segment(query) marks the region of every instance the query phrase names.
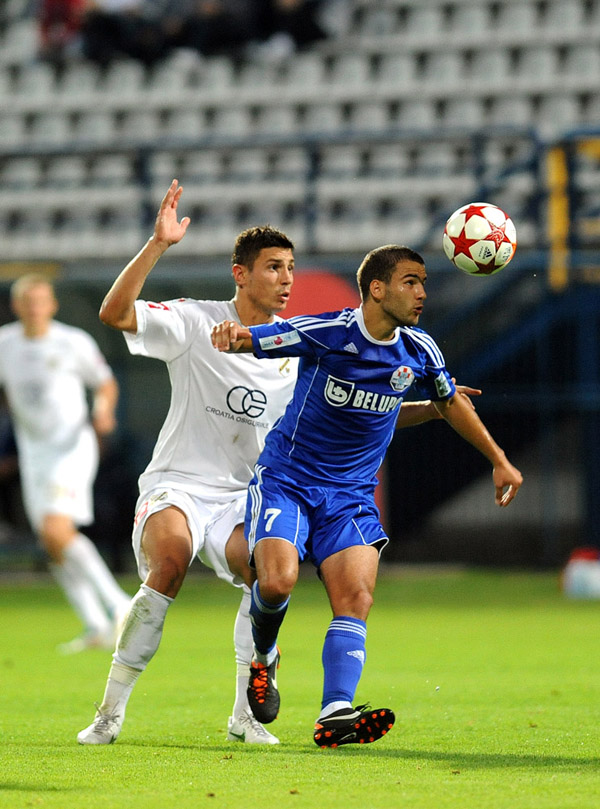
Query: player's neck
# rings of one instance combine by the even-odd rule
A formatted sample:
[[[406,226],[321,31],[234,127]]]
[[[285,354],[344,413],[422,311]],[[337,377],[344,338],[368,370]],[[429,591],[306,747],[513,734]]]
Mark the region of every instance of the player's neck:
[[[374,340],[381,341],[393,340],[398,324],[388,316],[381,312],[381,308],[376,306],[371,306],[368,302],[362,306],[364,325],[369,334]]]
[[[22,321],[24,336],[29,339],[42,338],[48,334],[50,327],[50,321],[43,323],[26,323]]]
[[[252,302],[237,297],[233,299],[233,304],[236,311],[238,320],[241,324],[247,327],[272,322],[273,318],[273,313],[262,309],[258,307]]]

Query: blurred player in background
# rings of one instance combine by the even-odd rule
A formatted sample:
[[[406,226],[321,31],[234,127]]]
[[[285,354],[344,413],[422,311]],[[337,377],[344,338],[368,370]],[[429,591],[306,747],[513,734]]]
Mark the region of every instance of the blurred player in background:
[[[225,317],[246,326],[273,321],[275,314],[285,309],[293,280],[293,244],[284,234],[268,226],[248,229],[239,235],[234,248],[232,274],[237,288],[233,301],[199,301],[186,298],[159,304],[137,300],[149,272],[168,248],[182,239],[190,222],[187,216],[178,222],[177,207],[183,190],[174,180],[161,203],[152,237],[118,277],[102,303],[101,321],[123,332],[131,353],[160,359],[167,363],[172,388],[170,408],[149,465],[139,479],[140,493],[133,527],[133,544],[142,585],[134,598],[115,651],[103,699],[93,723],[77,735],[80,744],[108,744],[115,740],[120,732],[129,696],[138,678],[158,649],[168,608],[179,591],[189,567],[196,555],[221,578],[244,589],[233,633],[238,667],[235,702],[228,726],[228,739],[270,745],[279,741],[254,718],[247,701],[248,669],[253,651],[249,613],[251,576],[243,527],[248,482],[268,430],[282,414],[296,381],[296,360],[281,359],[263,363],[252,357],[239,357],[235,363],[212,350],[209,331]]]
[[[277,323],[244,328],[228,319],[213,329],[213,343],[220,351],[251,352],[259,358],[301,357],[298,381],[285,415],[268,435],[249,488],[245,530],[258,577],[252,588],[251,614],[254,642],[248,694],[253,713],[265,724],[277,717],[280,701],[275,678],[280,656],[276,641],[298,573],[298,563],[308,556],[317,568],[328,594],[333,615],[323,646],[324,683],[321,710],[315,726],[314,741],[321,747],[376,741],[392,727],[395,718],[391,709],[352,705],[366,657],[366,621],[372,603],[380,552],[388,542],[373,499],[377,472],[396,426],[407,426],[411,411],[401,402],[413,384],[429,396],[435,409],[460,435],[476,447],[492,464],[496,503],[506,507],[522,483],[521,473],[511,464],[447,372],[441,352],[431,337],[416,327],[424,305],[426,273],[423,259],[411,249],[388,244],[367,254],[358,271],[362,307],[314,316],[301,316]]]
[[[94,340],[85,331],[53,320],[58,307],[52,284],[42,275],[29,274],[18,279],[11,288],[11,304],[18,321],[0,327],[0,382],[7,396],[17,442],[23,499],[27,516],[50,560],[50,569],[84,626],[83,634],[58,648],[67,654],[94,647],[112,648],[117,625],[129,602],[129,596],[120,588],[92,541],[79,531],[79,526],[93,523],[93,485],[98,465],[98,436],[106,436],[114,430],[118,387],[111,371]],[[86,389],[92,390],[94,397],[90,425]]]

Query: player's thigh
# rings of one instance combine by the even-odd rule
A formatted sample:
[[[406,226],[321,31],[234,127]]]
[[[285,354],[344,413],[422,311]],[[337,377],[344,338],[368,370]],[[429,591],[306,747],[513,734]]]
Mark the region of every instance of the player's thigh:
[[[326,589],[334,616],[346,615],[366,620],[372,605],[379,560],[379,551],[374,545],[355,545],[335,553],[324,560],[320,567],[320,575]]]
[[[170,505],[149,515],[144,523],[141,536],[141,553],[144,559],[146,571],[145,582],[152,587],[170,596],[172,590],[178,591],[193,557],[193,546],[191,534],[186,516],[178,507]]]

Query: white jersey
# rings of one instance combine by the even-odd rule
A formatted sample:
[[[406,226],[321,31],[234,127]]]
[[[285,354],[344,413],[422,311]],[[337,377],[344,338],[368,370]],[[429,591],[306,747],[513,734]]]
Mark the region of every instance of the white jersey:
[[[206,496],[229,493],[233,496],[245,491],[253,473],[253,467],[263,447],[266,434],[283,413],[293,391],[297,374],[297,359],[258,360],[252,354],[226,355],[213,348],[210,337],[212,326],[224,320],[239,320],[233,301],[204,301],[181,299],[162,303],[136,301],[137,334],[123,333],[131,353],[160,359],[167,363],[171,384],[170,407],[157,441],[151,461],[139,480],[140,491],[144,492],[166,483],[195,495]]]
[[[34,338],[26,337],[21,323],[17,321],[0,327],[0,383],[4,388],[11,412],[19,453],[42,447],[67,447],[74,443],[89,419],[86,388],[95,389],[112,377],[112,372],[93,338],[83,330],[52,320],[46,335]]]

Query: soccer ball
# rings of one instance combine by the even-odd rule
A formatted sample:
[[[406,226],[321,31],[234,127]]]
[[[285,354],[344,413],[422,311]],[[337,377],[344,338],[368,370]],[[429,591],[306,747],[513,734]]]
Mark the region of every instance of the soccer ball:
[[[514,255],[516,247],[516,230],[512,221],[505,212],[493,204],[482,202],[474,202],[457,209],[447,220],[443,236],[443,248],[446,255],[458,269],[472,275],[491,275],[497,273],[507,265]]]

